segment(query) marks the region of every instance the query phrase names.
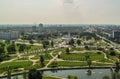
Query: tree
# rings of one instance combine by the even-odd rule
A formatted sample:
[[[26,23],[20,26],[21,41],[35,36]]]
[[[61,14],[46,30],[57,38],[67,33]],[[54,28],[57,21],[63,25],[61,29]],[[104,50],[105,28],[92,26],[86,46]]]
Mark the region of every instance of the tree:
[[[74,43],[74,39],[72,39],[69,41],[69,45],[72,45],[73,47]]]
[[[58,55],[57,58],[60,58],[60,55]]]
[[[0,54],[0,62],[1,62],[3,57],[1,51]]]
[[[26,46],[27,53],[28,55],[28,50],[32,47],[30,46]]]
[[[28,79],[42,79],[42,71],[38,71],[35,69],[31,69],[30,71],[29,69],[28,75]]]
[[[114,64],[116,64],[116,68],[115,71],[118,72],[119,72],[120,65],[119,61],[115,61],[117,62]]]
[[[10,40],[6,40],[5,42],[6,44],[10,44]]]
[[[78,79],[77,75],[76,77],[75,75],[74,79]]]
[[[66,48],[66,54],[69,54],[70,50],[69,52],[69,48]]]
[[[110,48],[110,54],[111,56],[115,56],[116,54],[115,50],[112,48]]]
[[[87,75],[90,76],[92,75],[92,71],[90,69],[87,71]]]
[[[0,46],[0,63],[2,61],[5,54],[5,47],[4,46]]]
[[[44,59],[42,55],[40,55],[40,62],[42,67],[44,67]]]
[[[87,63],[89,67],[90,69],[90,67],[92,64],[92,63],[91,59],[87,59]]]
[[[54,68],[58,66],[58,63],[54,61],[53,63],[52,61],[51,67]]]
[[[88,52],[85,56],[87,64],[88,64],[89,68],[88,72],[87,70],[87,75],[90,76],[91,76],[92,72],[91,73],[90,67],[92,64],[92,62],[90,58],[90,54],[89,56]]]
[[[109,76],[104,76],[103,79],[110,79]]]
[[[120,55],[119,53],[118,58],[120,61]]]
[[[27,75],[26,70],[23,74],[23,79],[27,79]]]
[[[72,76],[68,75],[68,79],[71,79],[71,77]]]
[[[87,64],[88,64],[89,67],[89,69],[92,64],[92,62],[89,54],[87,53],[85,56]]]
[[[17,75],[12,79],[18,79],[18,75]]]
[[[7,51],[10,53],[15,53],[17,51],[16,48],[15,44],[13,44],[15,43],[11,44],[7,47]]]
[[[19,51],[24,51],[27,47],[27,45],[25,44],[18,44],[19,48],[18,52]]]
[[[34,41],[32,40],[29,41],[30,44],[34,44]]]
[[[87,53],[85,56],[86,60],[90,59],[90,55]]]
[[[81,44],[81,40],[77,40],[77,44],[80,45]]]
[[[68,79],[78,79],[78,77],[74,75],[68,75]]]
[[[88,50],[90,48],[87,46],[85,46],[85,49]]]
[[[54,47],[54,43],[55,42],[51,41],[51,46]]]
[[[49,43],[49,41],[45,40],[46,41],[42,41],[43,48],[46,49],[48,47]]]
[[[9,66],[8,65],[7,72],[7,79],[11,79],[11,71]]]
[[[43,48],[46,49],[48,47],[44,44],[43,43]]]
[[[115,51],[110,51],[110,55],[113,56],[117,55],[116,54]]]
[[[0,45],[0,53],[5,53],[5,45]]]

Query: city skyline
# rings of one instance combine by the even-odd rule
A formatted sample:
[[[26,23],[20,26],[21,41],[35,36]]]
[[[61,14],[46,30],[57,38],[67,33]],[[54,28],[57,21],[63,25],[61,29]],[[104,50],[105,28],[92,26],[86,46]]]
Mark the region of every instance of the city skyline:
[[[0,24],[27,24],[38,23],[55,24],[91,24],[120,24],[120,9],[119,11],[120,4],[119,6],[120,1],[118,0],[99,0],[101,1],[95,0],[59,0],[23,0],[0,0]]]

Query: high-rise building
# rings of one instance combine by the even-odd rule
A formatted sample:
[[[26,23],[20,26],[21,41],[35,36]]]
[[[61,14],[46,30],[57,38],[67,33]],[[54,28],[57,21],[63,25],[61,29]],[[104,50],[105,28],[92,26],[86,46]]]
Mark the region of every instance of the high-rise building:
[[[114,36],[112,37],[118,40],[119,38],[120,40],[120,31],[115,30],[117,31],[115,31],[114,29],[113,34],[112,36]]]
[[[32,26],[32,32],[36,32],[37,31],[37,27],[35,26],[36,25]]]
[[[40,33],[43,29],[43,24],[40,23],[38,29],[38,30]]]
[[[40,23],[39,26],[39,28],[43,28],[43,24]]]

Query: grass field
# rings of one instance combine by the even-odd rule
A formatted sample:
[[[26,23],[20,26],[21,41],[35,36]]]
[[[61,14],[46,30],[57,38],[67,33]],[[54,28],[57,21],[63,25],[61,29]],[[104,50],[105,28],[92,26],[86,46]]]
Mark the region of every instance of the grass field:
[[[58,78],[52,77],[44,76],[43,79],[60,79],[62,78]]]
[[[71,52],[74,51],[81,51],[85,49],[83,48],[71,48],[70,52],[71,50]]]
[[[50,60],[52,57],[51,58],[50,54],[45,53],[43,54],[42,55],[45,60]],[[37,55],[35,56],[30,59],[34,59],[35,60],[40,58],[40,55]]]
[[[37,69],[41,68],[42,67],[39,61],[37,61],[36,64],[32,65],[28,67],[25,67],[25,70],[29,70],[34,68]],[[45,61],[44,64],[46,65],[48,62],[49,61]]]
[[[8,56],[3,58],[4,61],[7,60],[13,59],[17,57],[18,56]]]
[[[98,62],[101,62],[106,63],[104,62],[110,63],[114,63],[114,62],[107,59],[99,59]]]
[[[20,62],[8,62],[0,65],[0,73],[7,71],[8,65],[10,68],[10,69],[14,71],[15,70],[19,71],[17,70],[20,68],[24,68],[26,70],[33,69],[33,68],[37,69],[41,68],[40,62],[38,61],[37,60],[36,64],[32,65],[34,63],[31,61],[24,61]],[[46,65],[48,62],[49,61],[45,61],[44,64]]]
[[[55,61],[57,62],[57,66],[60,67],[73,67],[80,66],[78,67],[83,66],[88,66],[86,62],[75,62],[63,61]],[[98,63],[92,63],[91,67],[92,66],[110,66],[110,64]],[[51,64],[48,66],[51,67]]]
[[[61,49],[60,47],[59,49],[53,50],[53,55],[55,56],[60,52],[65,52],[65,49],[63,48]]]
[[[12,69],[25,68],[26,68],[32,65],[32,62],[30,61],[23,61],[21,62],[10,62],[4,63],[0,65],[0,72],[6,71],[9,65],[10,69]]]
[[[102,59],[104,59],[104,54],[100,54],[89,52],[87,53],[72,53],[70,54],[62,53],[60,57],[61,58],[65,60],[76,60],[85,61],[86,60],[85,55],[88,54],[89,54],[92,61]]]

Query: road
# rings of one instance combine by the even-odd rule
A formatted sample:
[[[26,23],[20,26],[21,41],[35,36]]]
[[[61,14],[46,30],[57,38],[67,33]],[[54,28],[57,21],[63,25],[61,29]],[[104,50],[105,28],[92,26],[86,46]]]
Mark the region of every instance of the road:
[[[104,40],[105,40],[109,41],[112,46],[115,47],[120,47],[120,45],[115,43],[108,39],[104,37],[97,34],[96,35]]]

